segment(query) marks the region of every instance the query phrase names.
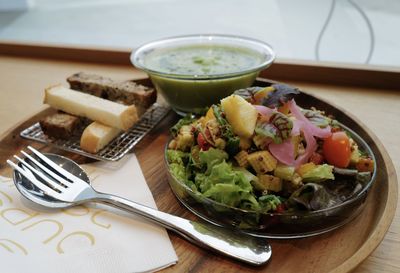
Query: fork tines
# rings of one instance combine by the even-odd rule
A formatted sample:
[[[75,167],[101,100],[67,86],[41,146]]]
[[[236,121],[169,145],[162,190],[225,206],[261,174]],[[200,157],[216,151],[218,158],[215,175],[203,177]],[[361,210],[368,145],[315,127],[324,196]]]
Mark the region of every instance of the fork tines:
[[[34,153],[30,155],[24,151],[20,152],[26,157],[22,159],[16,155],[13,156],[21,164],[16,164],[10,160],[7,160],[7,162],[10,166],[16,170],[29,180],[37,187],[44,192],[59,193],[63,191],[63,189],[68,188],[71,184],[80,179],[68,172],[44,155],[32,147],[28,145],[28,149]]]

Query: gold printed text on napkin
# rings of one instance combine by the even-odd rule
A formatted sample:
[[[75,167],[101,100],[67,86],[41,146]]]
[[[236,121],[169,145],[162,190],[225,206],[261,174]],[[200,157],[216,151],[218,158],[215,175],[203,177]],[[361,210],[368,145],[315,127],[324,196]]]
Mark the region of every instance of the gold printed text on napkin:
[[[100,232],[103,236],[107,231],[112,229],[112,222],[117,220],[118,216],[112,214],[103,209],[82,205],[66,209],[54,211],[46,210],[42,209],[38,211],[36,206],[30,208],[31,203],[22,199],[23,198],[15,188],[11,179],[0,177],[0,230],[5,231],[0,233],[0,255],[3,251],[16,255],[28,255],[32,250],[37,251],[42,251],[44,250],[60,254],[70,251],[82,250],[95,245]],[[90,176],[95,180],[98,175],[95,171],[91,170]]]

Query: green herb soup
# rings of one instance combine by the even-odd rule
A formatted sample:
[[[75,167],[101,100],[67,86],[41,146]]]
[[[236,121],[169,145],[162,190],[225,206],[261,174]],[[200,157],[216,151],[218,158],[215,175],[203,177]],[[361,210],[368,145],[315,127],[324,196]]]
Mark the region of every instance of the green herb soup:
[[[248,49],[236,47],[212,45],[204,46],[198,45],[200,46],[191,46],[160,50],[149,53],[145,60],[145,65],[148,69],[168,74],[189,75],[193,75],[204,76],[226,74],[234,73],[249,69],[256,66],[262,62],[262,55],[254,51]]]
[[[169,104],[173,107],[175,111],[181,114],[188,113],[199,113],[206,107],[219,102],[220,99],[231,94],[234,90],[251,86],[258,74],[258,70],[235,76],[229,76],[226,74],[239,73],[257,67],[266,57],[255,51],[243,48],[219,45],[196,45],[158,50],[148,53],[144,61],[147,68],[151,71],[157,71],[157,74],[150,73],[150,77],[157,90],[162,94]]]

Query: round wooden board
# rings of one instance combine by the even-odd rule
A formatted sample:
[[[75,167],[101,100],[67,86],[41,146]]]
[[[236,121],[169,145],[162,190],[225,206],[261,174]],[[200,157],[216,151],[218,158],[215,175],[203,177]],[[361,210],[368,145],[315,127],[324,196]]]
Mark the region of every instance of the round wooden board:
[[[331,104],[313,96],[304,93],[296,100],[301,107],[314,106],[336,116],[340,121],[351,128],[367,141],[376,156],[378,170],[376,183],[374,184],[366,201],[366,205],[362,213],[348,224],[334,231],[318,236],[303,239],[283,240],[270,240],[273,251],[272,259],[268,264],[262,267],[252,267],[198,248],[173,233],[169,233],[173,244],[179,258],[178,264],[166,269],[165,272],[298,272],[347,272],[353,269],[367,257],[378,245],[382,240],[394,216],[397,200],[397,180],[394,167],[384,147],[374,134],[364,125],[349,113]],[[197,219],[194,215],[184,208],[175,197],[169,187],[163,160],[164,146],[169,137],[168,129],[179,117],[172,112],[136,146],[135,151],[138,157],[145,177],[160,210],[191,219]],[[11,171],[4,162],[29,144],[45,152],[53,152],[67,156],[82,164],[93,160],[23,139],[19,135],[20,131],[28,127],[52,110],[45,110],[12,128],[0,137],[0,175],[11,176]],[[265,85],[268,81],[259,81],[257,85]]]

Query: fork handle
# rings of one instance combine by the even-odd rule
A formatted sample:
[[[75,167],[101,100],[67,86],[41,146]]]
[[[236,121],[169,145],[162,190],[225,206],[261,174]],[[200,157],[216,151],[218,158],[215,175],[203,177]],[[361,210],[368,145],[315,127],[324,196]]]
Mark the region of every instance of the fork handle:
[[[201,247],[214,250],[219,253],[239,260],[252,265],[263,265],[270,259],[272,251],[270,246],[265,238],[258,238],[226,228],[220,227],[203,222],[198,222],[189,220],[163,212],[154,209],[137,203],[118,196],[98,192],[96,198],[90,201],[95,201],[104,203],[132,213],[137,214],[170,230],[178,234]]]

